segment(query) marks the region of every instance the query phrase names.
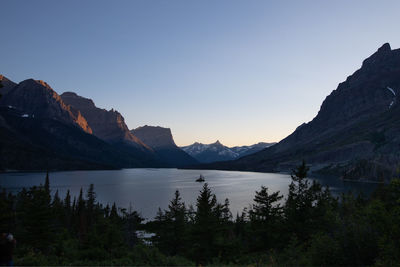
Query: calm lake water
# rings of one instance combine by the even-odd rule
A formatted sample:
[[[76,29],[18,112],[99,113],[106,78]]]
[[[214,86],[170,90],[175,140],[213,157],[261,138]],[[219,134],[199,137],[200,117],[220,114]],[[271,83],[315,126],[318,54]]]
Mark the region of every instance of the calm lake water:
[[[120,207],[128,208],[130,205],[148,219],[154,218],[159,207],[163,209],[167,208],[169,202],[173,197],[175,190],[179,190],[185,203],[195,205],[196,199],[203,184],[195,182],[199,175],[203,175],[217,197],[218,201],[222,203],[228,197],[232,213],[235,217],[236,212],[241,212],[244,207],[248,207],[252,202],[256,190],[260,189],[261,185],[267,186],[270,192],[279,191],[283,194],[287,194],[289,184],[291,180],[289,175],[285,174],[204,170],[156,169],[124,169],[120,170],[82,171],[55,172],[50,174],[50,184],[53,195],[57,189],[63,198],[69,188],[72,196],[78,196],[81,186],[85,192],[92,182],[95,186],[98,202],[105,204],[114,202]],[[30,187],[35,185],[44,184],[45,173],[2,173],[0,177],[0,186],[7,189],[7,191],[17,192],[24,187]],[[375,184],[366,184],[354,182],[343,182],[336,178],[320,179],[322,184],[330,186],[332,192],[337,193],[349,190],[369,192],[374,188]]]

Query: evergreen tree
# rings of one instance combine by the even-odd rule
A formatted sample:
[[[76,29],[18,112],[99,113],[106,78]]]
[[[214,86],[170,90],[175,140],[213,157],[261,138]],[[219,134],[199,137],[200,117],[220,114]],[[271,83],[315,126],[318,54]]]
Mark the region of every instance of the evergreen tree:
[[[124,222],[124,226],[125,238],[130,247],[132,247],[137,243],[137,239],[136,232],[138,229],[141,223],[144,219],[140,216],[138,212],[133,209],[131,204],[130,204],[128,212],[125,213],[123,218]]]
[[[170,202],[168,209],[165,213],[164,228],[164,235],[161,241],[162,246],[167,253],[171,255],[175,255],[181,252],[184,247],[185,225],[187,221],[186,214],[186,208],[184,203],[183,203],[178,190],[176,190],[173,198]]]
[[[65,209],[70,210],[71,208],[71,198],[70,191],[68,188],[64,202],[64,205]]]
[[[51,205],[50,201],[50,197],[47,190],[42,186],[38,187],[32,187],[27,193],[27,200],[21,208],[22,218],[21,218],[24,222],[24,229],[25,227],[24,235],[21,236],[23,241],[46,254],[49,253],[50,245],[54,237],[54,230],[52,222],[51,224],[52,218]]]
[[[260,191],[256,191],[256,194],[254,198],[255,203],[249,213],[252,229],[252,233],[251,233],[253,241],[252,244],[253,249],[257,250],[270,248],[277,245],[280,239],[279,233],[282,220],[282,215],[283,209],[278,202],[284,197],[278,193],[280,191],[270,194],[268,192],[268,188],[263,186],[262,186]]]
[[[89,211],[93,211],[96,203],[96,194],[94,190],[94,184],[90,184],[87,194],[87,207]]]
[[[111,209],[110,214],[110,219],[113,221],[118,221],[119,217],[117,208],[115,202],[114,202]]]
[[[52,227],[54,227],[54,230],[59,233],[60,231],[66,227],[66,212],[65,210],[63,201],[60,199],[59,194],[57,189],[56,192],[53,198],[53,200],[51,204],[51,212],[52,216],[51,221]]]
[[[96,218],[96,210],[95,204],[96,206],[96,194],[94,190],[94,184],[90,184],[87,194],[87,202],[86,200],[87,206],[87,224],[89,229],[95,222]]]
[[[71,229],[71,223],[73,211],[73,207],[71,203],[71,199],[70,190],[67,190],[66,196],[63,203],[64,205],[64,216],[65,226],[67,229]]]
[[[221,208],[222,215],[222,219],[224,222],[228,222],[228,221],[232,220],[232,214],[229,208],[230,204],[230,203],[228,198],[226,198],[224,203]]]
[[[252,209],[250,212],[251,219],[255,221],[274,222],[280,219],[282,212],[282,208],[278,202],[283,198],[279,191],[271,194],[268,193],[268,188],[263,186],[262,186],[260,191],[256,191],[256,194],[254,199],[255,205],[254,203]]]
[[[306,241],[312,234],[317,232],[318,230],[326,228],[327,221],[322,224],[323,219],[328,211],[336,205],[336,200],[331,195],[328,188],[323,190],[322,186],[314,180],[311,183],[307,178],[307,173],[309,169],[304,160],[301,165],[292,171],[292,181],[289,187],[289,191],[284,210],[285,210],[287,233],[295,235],[301,243],[302,242]]]
[[[76,221],[78,232],[80,242],[81,241],[86,241],[87,227],[87,219],[86,206],[86,202],[83,197],[83,192],[81,187],[80,192],[76,205]]]
[[[203,264],[207,263],[210,259],[219,254],[216,248],[216,242],[218,234],[219,226],[218,228],[219,220],[219,206],[217,202],[216,196],[212,193],[207,183],[205,183],[197,199],[196,206],[197,207],[195,219],[195,223],[193,227],[192,234],[192,257],[195,259],[196,263]]]

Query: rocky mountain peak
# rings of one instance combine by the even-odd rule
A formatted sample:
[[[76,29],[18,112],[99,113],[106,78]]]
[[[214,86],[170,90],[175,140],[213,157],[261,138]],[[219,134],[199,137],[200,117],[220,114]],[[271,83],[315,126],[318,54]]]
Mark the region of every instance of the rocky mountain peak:
[[[3,87],[1,88],[0,89],[0,93],[1,95],[5,95],[6,94],[16,86],[16,83],[13,82],[7,78],[3,75],[0,75],[0,80]]]
[[[156,149],[166,147],[176,147],[170,128],[165,128],[158,126],[152,126],[144,125],[146,126],[139,127],[133,130],[131,130],[131,133],[136,136],[146,144],[151,147]]]
[[[391,51],[391,47],[389,43],[386,43],[382,45],[378,50],[378,52],[382,52]]]
[[[4,76],[5,75],[0,74],[0,80],[1,82],[10,81],[9,79]]]
[[[41,80],[36,80],[36,82],[45,87],[49,89],[53,90],[45,81]]]
[[[17,85],[4,96],[1,103],[3,105],[11,106],[26,113],[30,116],[53,119],[56,119],[63,122],[73,124],[77,126],[87,133],[92,133],[92,130],[89,126],[86,120],[79,111],[64,103],[59,95],[45,82],[31,79],[23,81]]]
[[[218,139],[214,144],[214,145],[221,146],[222,146],[222,145]]]
[[[296,131],[297,136],[306,132],[315,136],[323,134],[325,129],[331,129],[331,127],[339,128],[371,116],[387,111],[393,100],[393,94],[386,87],[391,87],[395,93],[400,89],[400,82],[398,78],[400,73],[400,50],[391,50],[390,44],[384,44],[379,50],[365,60],[361,68],[355,72],[337,87],[324,101],[318,114],[313,121],[300,127]],[[313,132],[310,131],[312,127]]]
[[[379,61],[383,60],[389,56],[390,56],[391,52],[392,52],[391,47],[389,43],[385,43],[373,54],[371,56],[364,60],[362,66],[364,67],[369,65],[370,64],[374,64],[378,61]]]
[[[89,106],[91,107],[95,107],[95,105],[92,99],[82,97],[73,92],[68,91],[61,94],[61,98],[67,103],[71,104],[75,107],[79,109],[82,108]]]

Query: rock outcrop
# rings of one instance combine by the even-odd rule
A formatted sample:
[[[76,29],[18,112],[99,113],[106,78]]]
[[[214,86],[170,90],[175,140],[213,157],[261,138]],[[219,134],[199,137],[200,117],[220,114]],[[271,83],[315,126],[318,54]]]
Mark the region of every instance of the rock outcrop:
[[[177,167],[181,167],[191,165],[198,163],[194,158],[178,147],[176,145],[173,139],[172,133],[170,129],[157,126],[152,126],[144,125],[146,126],[139,127],[131,131],[132,134],[136,136],[141,140],[147,145],[152,148],[161,161],[170,166]]]
[[[89,126],[86,120],[78,110],[64,103],[61,98],[46,82],[39,80],[28,79],[16,85],[5,94],[2,98],[1,105],[11,107],[19,110],[24,111],[25,116],[29,116],[39,118],[49,118],[58,120],[65,123],[72,124],[77,126],[87,133],[92,133],[92,130]]]
[[[138,137],[141,140],[146,144],[151,147],[155,149],[167,147],[176,147],[176,145],[173,139],[173,137],[170,129],[157,126],[152,126],[144,125],[146,126],[139,127],[133,130],[131,130],[131,133]]]
[[[61,95],[62,100],[69,105],[82,113],[88,122],[95,136],[110,143],[119,143],[123,142],[144,150],[152,150],[138,138],[130,132],[126,124],[122,115],[117,111],[112,109],[108,111],[95,106],[94,102],[90,99],[80,96],[73,92],[66,92]]]

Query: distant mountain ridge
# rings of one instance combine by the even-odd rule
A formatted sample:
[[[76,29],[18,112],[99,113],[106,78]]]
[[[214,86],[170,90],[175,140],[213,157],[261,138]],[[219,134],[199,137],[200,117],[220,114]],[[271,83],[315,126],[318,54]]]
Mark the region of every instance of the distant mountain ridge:
[[[131,133],[135,135],[155,151],[155,153],[159,156],[161,161],[166,163],[172,166],[179,167],[197,164],[197,160],[188,154],[176,145],[173,139],[171,129],[157,126],[150,126],[146,125],[141,127],[131,130]]]
[[[400,108],[397,97],[400,93],[400,49],[392,50],[387,42],[363,62],[361,68],[343,82],[324,100],[316,117],[308,123],[302,124],[290,135],[275,145],[256,153],[231,162],[223,162],[201,166],[203,168],[272,172],[279,171],[289,171],[302,160],[306,160],[315,172],[337,174],[345,179],[368,180],[386,180],[399,176],[400,158]]]
[[[197,142],[191,145],[181,147],[182,149],[197,160],[202,163],[209,163],[219,161],[227,161],[239,158],[259,151],[267,147],[274,145],[276,143],[266,143],[262,142],[249,146],[244,146],[228,147],[221,144],[218,139],[215,143],[207,144],[203,144]]]

